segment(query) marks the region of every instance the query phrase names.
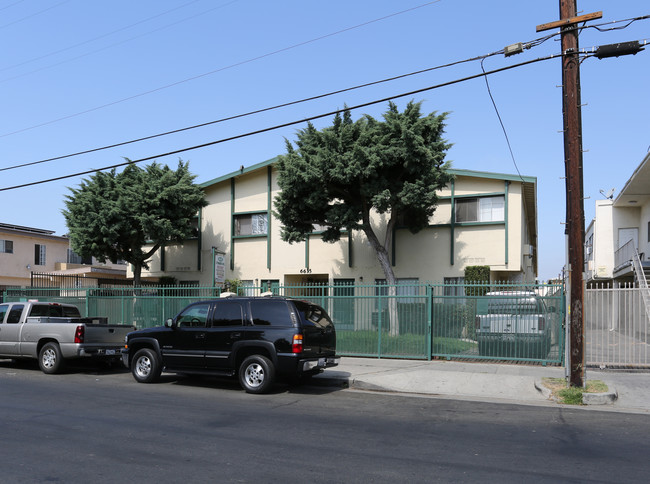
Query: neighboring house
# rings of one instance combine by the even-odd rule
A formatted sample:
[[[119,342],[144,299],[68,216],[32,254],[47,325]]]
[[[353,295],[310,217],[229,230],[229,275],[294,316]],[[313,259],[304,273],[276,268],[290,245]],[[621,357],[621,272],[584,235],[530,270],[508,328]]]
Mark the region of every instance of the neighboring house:
[[[616,198],[596,201],[595,216],[587,228],[585,235],[585,270],[587,283],[614,281],[621,282],[631,282],[638,279],[641,269],[650,274],[650,152],[634,172]]]
[[[361,231],[348,232],[336,244],[322,242],[317,226],[306,242],[289,244],[280,239],[280,222],[273,216],[273,201],[279,190],[274,159],[201,183],[209,204],[200,213],[198,238],[179,244],[169,244],[156,253],[143,274],[151,277],[174,276],[180,283],[213,286],[215,270],[221,279],[238,279],[251,286],[262,286],[270,284],[324,284],[341,285],[383,282],[384,276],[374,252]],[[490,265],[492,281],[530,282],[535,280],[537,269],[537,239],[536,178],[463,170],[450,170],[456,177],[440,195],[440,201],[429,227],[416,234],[404,229],[397,229],[393,235],[392,260],[396,277],[403,282],[459,282],[463,280],[465,267],[471,265]],[[384,217],[375,214],[373,221],[379,226]]]
[[[85,276],[91,274],[96,277],[102,273],[102,277],[126,278],[126,266],[117,264],[102,265],[93,260],[84,261],[71,250],[68,237],[54,235],[54,231],[30,227],[0,223],[0,294],[9,287],[29,287],[32,282],[32,273],[65,274],[75,274]]]

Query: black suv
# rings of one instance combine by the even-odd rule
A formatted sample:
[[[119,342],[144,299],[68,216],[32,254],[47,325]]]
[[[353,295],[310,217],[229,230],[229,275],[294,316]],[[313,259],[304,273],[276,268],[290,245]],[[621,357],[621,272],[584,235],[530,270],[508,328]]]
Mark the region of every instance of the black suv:
[[[325,368],[338,365],[340,359],[336,355],[336,337],[334,325],[324,309],[310,302],[282,297],[230,297],[193,303],[180,312],[175,318],[166,320],[165,326],[139,330],[127,334],[122,360],[138,382],[149,383],[157,380],[162,371],[174,373],[238,376],[241,385],[249,393],[264,393],[270,389],[279,375],[296,379],[321,372]]]

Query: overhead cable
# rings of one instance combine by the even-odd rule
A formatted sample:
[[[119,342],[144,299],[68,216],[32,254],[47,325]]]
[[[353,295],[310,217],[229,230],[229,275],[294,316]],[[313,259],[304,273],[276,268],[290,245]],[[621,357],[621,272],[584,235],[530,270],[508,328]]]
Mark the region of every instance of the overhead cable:
[[[518,63],[450,81],[403,93],[329,112],[249,132],[197,145],[125,162],[104,167],[84,171],[43,180],[8,187],[0,188],[0,192],[42,184],[113,169],[128,165],[142,162],[203,148],[275,130],[335,115],[345,111],[350,111],[393,100],[452,85],[531,64],[559,57],[563,54],[554,54],[548,56]]]

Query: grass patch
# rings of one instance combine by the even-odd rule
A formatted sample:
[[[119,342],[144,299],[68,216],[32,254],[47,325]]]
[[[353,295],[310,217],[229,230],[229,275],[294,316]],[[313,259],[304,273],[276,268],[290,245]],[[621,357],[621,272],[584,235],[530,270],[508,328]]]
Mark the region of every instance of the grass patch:
[[[560,403],[572,405],[583,405],[583,393],[603,393],[608,391],[608,386],[603,382],[599,380],[587,380],[585,388],[575,387],[567,387],[566,382],[564,378],[543,378],[542,382],[544,386],[550,390],[554,398]]]

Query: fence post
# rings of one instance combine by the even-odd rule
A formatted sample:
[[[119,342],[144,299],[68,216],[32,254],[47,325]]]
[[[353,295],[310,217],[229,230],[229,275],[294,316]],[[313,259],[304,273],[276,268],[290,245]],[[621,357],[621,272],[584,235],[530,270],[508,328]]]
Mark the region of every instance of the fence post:
[[[427,353],[426,357],[428,361],[432,361],[432,289],[431,285],[427,284],[426,289],[426,307],[427,321],[426,342],[427,340],[426,349]]]

